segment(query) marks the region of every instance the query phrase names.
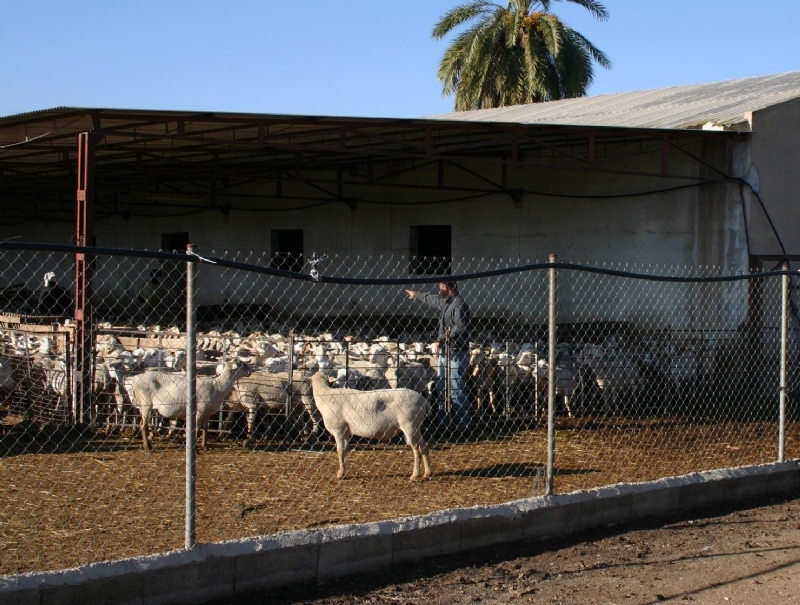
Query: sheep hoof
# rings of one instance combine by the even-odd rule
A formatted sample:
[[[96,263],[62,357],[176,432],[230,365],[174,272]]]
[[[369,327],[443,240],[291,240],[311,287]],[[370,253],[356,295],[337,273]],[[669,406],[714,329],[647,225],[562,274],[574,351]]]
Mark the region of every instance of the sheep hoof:
[[[342,470],[338,471],[336,475],[337,479],[343,479],[345,475],[344,471],[340,471]]]

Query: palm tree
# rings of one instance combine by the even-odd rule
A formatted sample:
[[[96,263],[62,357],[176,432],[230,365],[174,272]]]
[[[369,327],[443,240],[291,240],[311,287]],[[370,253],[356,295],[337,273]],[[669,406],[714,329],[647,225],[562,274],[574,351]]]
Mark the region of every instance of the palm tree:
[[[433,28],[432,37],[440,40],[456,28],[469,22],[475,22],[468,29],[459,34],[445,52],[438,69],[438,76],[445,96],[455,93],[455,110],[459,111],[545,101],[584,96],[593,79],[593,60],[606,69],[612,65],[608,57],[581,34],[571,28],[550,12],[551,3],[558,0],[509,0],[506,8],[488,0],[473,0],[451,10],[441,17]],[[607,9],[597,0],[565,0],[584,7],[600,20],[608,19]]]

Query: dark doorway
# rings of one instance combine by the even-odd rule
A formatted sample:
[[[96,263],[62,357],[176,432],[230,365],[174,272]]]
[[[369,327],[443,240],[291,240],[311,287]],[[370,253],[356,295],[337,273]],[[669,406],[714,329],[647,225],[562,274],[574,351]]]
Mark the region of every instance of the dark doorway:
[[[410,260],[409,273],[413,275],[451,275],[452,256],[451,249],[451,225],[429,225],[427,226],[410,226],[409,246]]]
[[[283,229],[279,230],[272,230],[271,239],[271,268],[280,270],[296,272],[302,272],[304,264],[304,238],[302,229]]]

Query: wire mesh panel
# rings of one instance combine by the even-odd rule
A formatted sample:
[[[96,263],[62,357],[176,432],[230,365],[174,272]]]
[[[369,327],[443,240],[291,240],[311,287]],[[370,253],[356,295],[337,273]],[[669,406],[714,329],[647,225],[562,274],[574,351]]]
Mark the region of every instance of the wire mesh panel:
[[[4,374],[0,380],[11,413],[29,417],[36,421],[58,425],[68,425],[75,419],[70,396],[72,389],[72,367],[68,360],[72,357],[74,336],[69,328],[59,329],[57,324],[46,326],[16,322],[31,319],[18,316],[6,316],[5,328],[0,329],[0,350]]]
[[[774,461],[777,457],[778,383],[779,347],[762,345],[772,332],[758,315],[780,313],[780,295],[761,297],[758,309],[752,306],[751,289],[770,290],[770,280],[681,283],[659,282],[570,271],[559,276],[571,291],[567,299],[559,343],[568,364],[577,369],[571,401],[558,425],[557,491],[598,486],[612,482],[640,481],[710,469]],[[657,274],[689,277],[689,272],[660,268]],[[720,272],[692,270],[691,277],[716,277]]]
[[[145,371],[145,367],[168,369],[169,355],[182,347],[167,348],[167,338],[176,334],[136,333],[136,286],[150,274],[142,261],[117,257],[95,258],[93,313],[89,316],[95,327],[90,409],[81,410],[75,397],[74,261],[71,256],[58,253],[4,252],[0,258],[0,287],[4,287],[0,317],[0,483],[0,574],[58,568],[178,548],[183,544],[184,449],[181,441],[162,438],[159,455],[145,456],[135,430],[139,416],[124,392],[123,378]],[[155,419],[153,430],[162,430]]]
[[[548,452],[548,397],[552,364],[556,402],[555,492],[652,479],[694,471],[772,461],[778,457],[781,276],[714,282],[725,271],[666,267],[608,266],[604,274],[572,268],[558,269],[556,353],[551,360],[548,328],[549,268],[521,270],[524,260],[316,256],[286,259],[267,255],[203,251],[209,257],[197,269],[197,425],[203,429],[197,467],[197,539],[206,542],[272,533],[281,530],[392,518],[450,508],[496,503],[545,493]],[[72,257],[59,253],[5,251],[0,258],[0,303],[1,479],[6,487],[0,521],[0,574],[61,567],[181,547],[184,530],[184,437],[188,401],[186,295],[186,264],[179,259],[107,255],[94,257],[89,316],[94,346],[91,406],[84,410],[77,398],[75,322],[70,302],[74,293]],[[798,321],[790,320],[786,457],[798,456],[795,396],[798,386]],[[644,276],[707,278],[699,282],[651,281]],[[259,269],[285,270],[287,262],[310,278]],[[452,284],[450,275],[471,275]],[[214,262],[218,256],[241,264]]]
[[[537,371],[506,372],[507,356],[498,358],[491,352],[513,340],[535,356],[547,312],[546,275],[522,274],[459,283],[459,291],[470,307],[469,334],[445,344],[455,360],[449,382],[431,346],[439,341],[438,310],[419,298],[409,299],[408,289],[428,294],[433,302],[441,300],[437,286],[338,284],[242,274],[203,264],[198,278],[201,290],[225,291],[226,304],[215,308],[200,306],[199,342],[215,350],[228,345],[227,352],[256,366],[250,376],[239,379],[221,421],[225,440],[216,446],[215,455],[198,457],[198,537],[202,542],[326,524],[383,519],[452,507],[502,501],[531,494],[532,484],[541,473],[546,451]],[[317,262],[315,268],[321,275],[365,279],[408,279],[410,268],[407,258],[330,258]],[[452,261],[448,268],[455,274],[516,265],[493,260]],[[410,484],[409,477],[426,475],[426,460],[431,466],[432,480]],[[350,447],[342,468],[337,451],[346,444]],[[233,328],[241,338],[219,343]],[[238,261],[253,262],[253,258],[235,257]],[[310,377],[325,377],[317,384]]]

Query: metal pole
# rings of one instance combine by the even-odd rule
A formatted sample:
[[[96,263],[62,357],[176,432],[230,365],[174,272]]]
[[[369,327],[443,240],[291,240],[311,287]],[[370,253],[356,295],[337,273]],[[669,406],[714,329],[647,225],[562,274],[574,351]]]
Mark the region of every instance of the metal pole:
[[[77,382],[76,404],[78,424],[87,421],[92,402],[94,335],[93,317],[91,304],[93,267],[94,254],[75,253],[75,298],[74,315],[76,331],[75,372]],[[76,204],[76,246],[94,246],[93,219],[95,196],[95,150],[98,136],[90,132],[78,133],[77,143],[78,153]]]
[[[539,394],[538,383],[539,385],[538,364],[539,357],[538,352],[533,355],[533,366],[532,364],[534,383],[533,410],[534,421],[538,423],[539,411],[539,402],[538,398]]]
[[[556,302],[557,272],[556,268],[549,268],[549,329],[548,344],[549,348],[548,363],[548,445],[546,475],[546,488],[545,495],[553,495],[555,448],[555,374],[556,364]],[[553,254],[549,256],[549,263],[557,263],[557,256]]]
[[[351,340],[349,336],[345,338],[345,366],[346,376],[349,376],[349,372],[350,344]]]
[[[787,274],[782,276],[781,329],[780,372],[779,413],[779,432],[778,455],[778,462],[784,462],[785,454],[785,427],[787,391],[787,353],[788,349],[789,297],[790,276]],[[788,263],[784,263],[782,267],[783,271],[789,271],[789,267]]]
[[[196,543],[196,463],[197,449],[196,416],[197,403],[196,392],[196,330],[195,283],[196,263],[187,261],[186,282],[186,322],[187,330],[186,335],[187,408],[186,417],[186,492],[185,515],[185,549],[192,549]],[[194,254],[195,244],[187,244],[187,255]]]
[[[452,397],[451,381],[450,350],[450,328],[448,327],[445,331],[444,353],[445,361],[445,399],[444,406],[446,414],[449,416],[451,411]]]

